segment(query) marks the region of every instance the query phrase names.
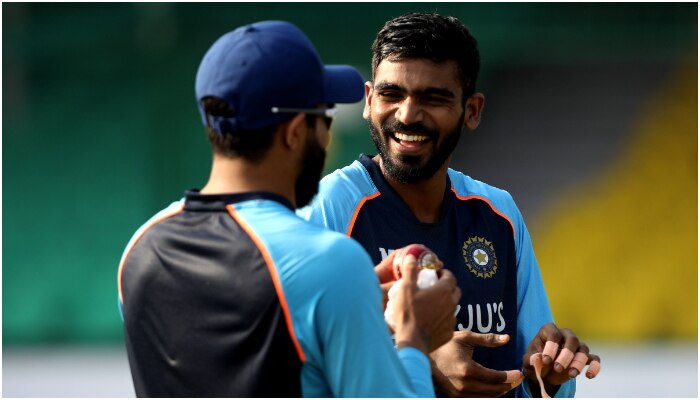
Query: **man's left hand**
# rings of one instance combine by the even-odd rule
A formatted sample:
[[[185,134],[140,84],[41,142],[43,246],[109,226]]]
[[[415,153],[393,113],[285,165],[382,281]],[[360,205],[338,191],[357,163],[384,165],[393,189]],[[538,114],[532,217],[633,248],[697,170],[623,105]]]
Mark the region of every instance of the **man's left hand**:
[[[590,353],[587,345],[579,340],[572,330],[565,328],[559,328],[553,323],[547,323],[541,327],[538,333],[528,346],[528,350],[523,358],[523,369],[534,395],[540,393],[539,386],[534,367],[531,363],[532,354],[542,353],[542,369],[541,374],[547,393],[552,395],[558,390],[558,386],[578,376],[586,365],[591,365],[586,375],[589,379],[594,378],[600,367],[600,358],[596,355]]]

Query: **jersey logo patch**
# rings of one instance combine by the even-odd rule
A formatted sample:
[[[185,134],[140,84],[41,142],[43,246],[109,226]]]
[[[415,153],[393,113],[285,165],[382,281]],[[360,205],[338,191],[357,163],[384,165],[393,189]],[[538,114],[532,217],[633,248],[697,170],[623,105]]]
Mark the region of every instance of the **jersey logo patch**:
[[[465,241],[463,247],[463,255],[467,268],[478,277],[484,279],[489,278],[496,274],[498,268],[496,254],[492,243],[482,237],[474,236]]]

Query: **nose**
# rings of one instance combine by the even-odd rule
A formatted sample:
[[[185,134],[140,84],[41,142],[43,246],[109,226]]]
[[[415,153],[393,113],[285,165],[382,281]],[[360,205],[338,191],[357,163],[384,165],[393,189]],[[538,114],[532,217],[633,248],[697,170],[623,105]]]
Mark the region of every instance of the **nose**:
[[[395,118],[402,123],[408,125],[412,123],[418,122],[422,121],[423,117],[423,111],[418,101],[409,96],[407,96],[399,105],[397,109],[395,114]]]

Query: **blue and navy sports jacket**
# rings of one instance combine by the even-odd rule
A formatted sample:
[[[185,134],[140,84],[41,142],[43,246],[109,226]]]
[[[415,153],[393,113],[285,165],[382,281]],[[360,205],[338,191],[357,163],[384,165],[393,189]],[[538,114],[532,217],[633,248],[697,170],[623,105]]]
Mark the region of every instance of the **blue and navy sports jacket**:
[[[474,332],[509,334],[512,340],[501,348],[475,348],[474,360],[489,368],[500,370],[521,369],[523,357],[530,342],[534,338],[541,326],[553,319],[529,235],[522,217],[511,196],[507,192],[473,179],[449,168],[440,219],[437,223],[425,223],[418,221],[410,209],[385,180],[378,165],[369,156],[361,155],[359,159],[348,166],[332,173],[322,179],[318,194],[310,205],[296,212],[305,219],[344,234],[358,241],[370,255],[376,265],[393,250],[414,243],[421,243],[433,250],[455,276],[462,293],[456,330],[470,330]],[[556,397],[574,397],[576,381],[570,380],[559,388]],[[530,397],[529,388],[524,384],[510,392],[509,396]]]
[[[136,393],[139,397],[434,397],[428,358],[415,348],[404,348],[396,353],[383,318],[381,291],[369,257],[354,240],[307,222],[296,216],[287,200],[271,193],[251,193],[228,195],[202,195],[195,191],[188,191],[185,198],[157,214],[137,231],[125,249],[118,274],[120,308],[122,312],[127,351]]]

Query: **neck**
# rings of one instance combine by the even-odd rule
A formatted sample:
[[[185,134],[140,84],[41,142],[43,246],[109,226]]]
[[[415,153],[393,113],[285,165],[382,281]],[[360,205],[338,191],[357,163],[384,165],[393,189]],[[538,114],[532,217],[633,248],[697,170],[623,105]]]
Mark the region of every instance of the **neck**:
[[[228,158],[215,153],[209,179],[199,193],[206,194],[214,194],[237,193],[261,191],[274,193],[284,197],[295,206],[295,180],[290,174],[291,170],[289,166],[276,161],[278,158],[267,155],[258,163],[251,163],[241,158]]]
[[[446,183],[446,177],[449,160],[431,177],[420,182],[407,184],[396,181],[386,173],[381,157],[378,155],[373,158],[379,165],[383,175],[389,184],[399,195],[420,222],[427,223],[434,223],[439,221],[440,217]]]

